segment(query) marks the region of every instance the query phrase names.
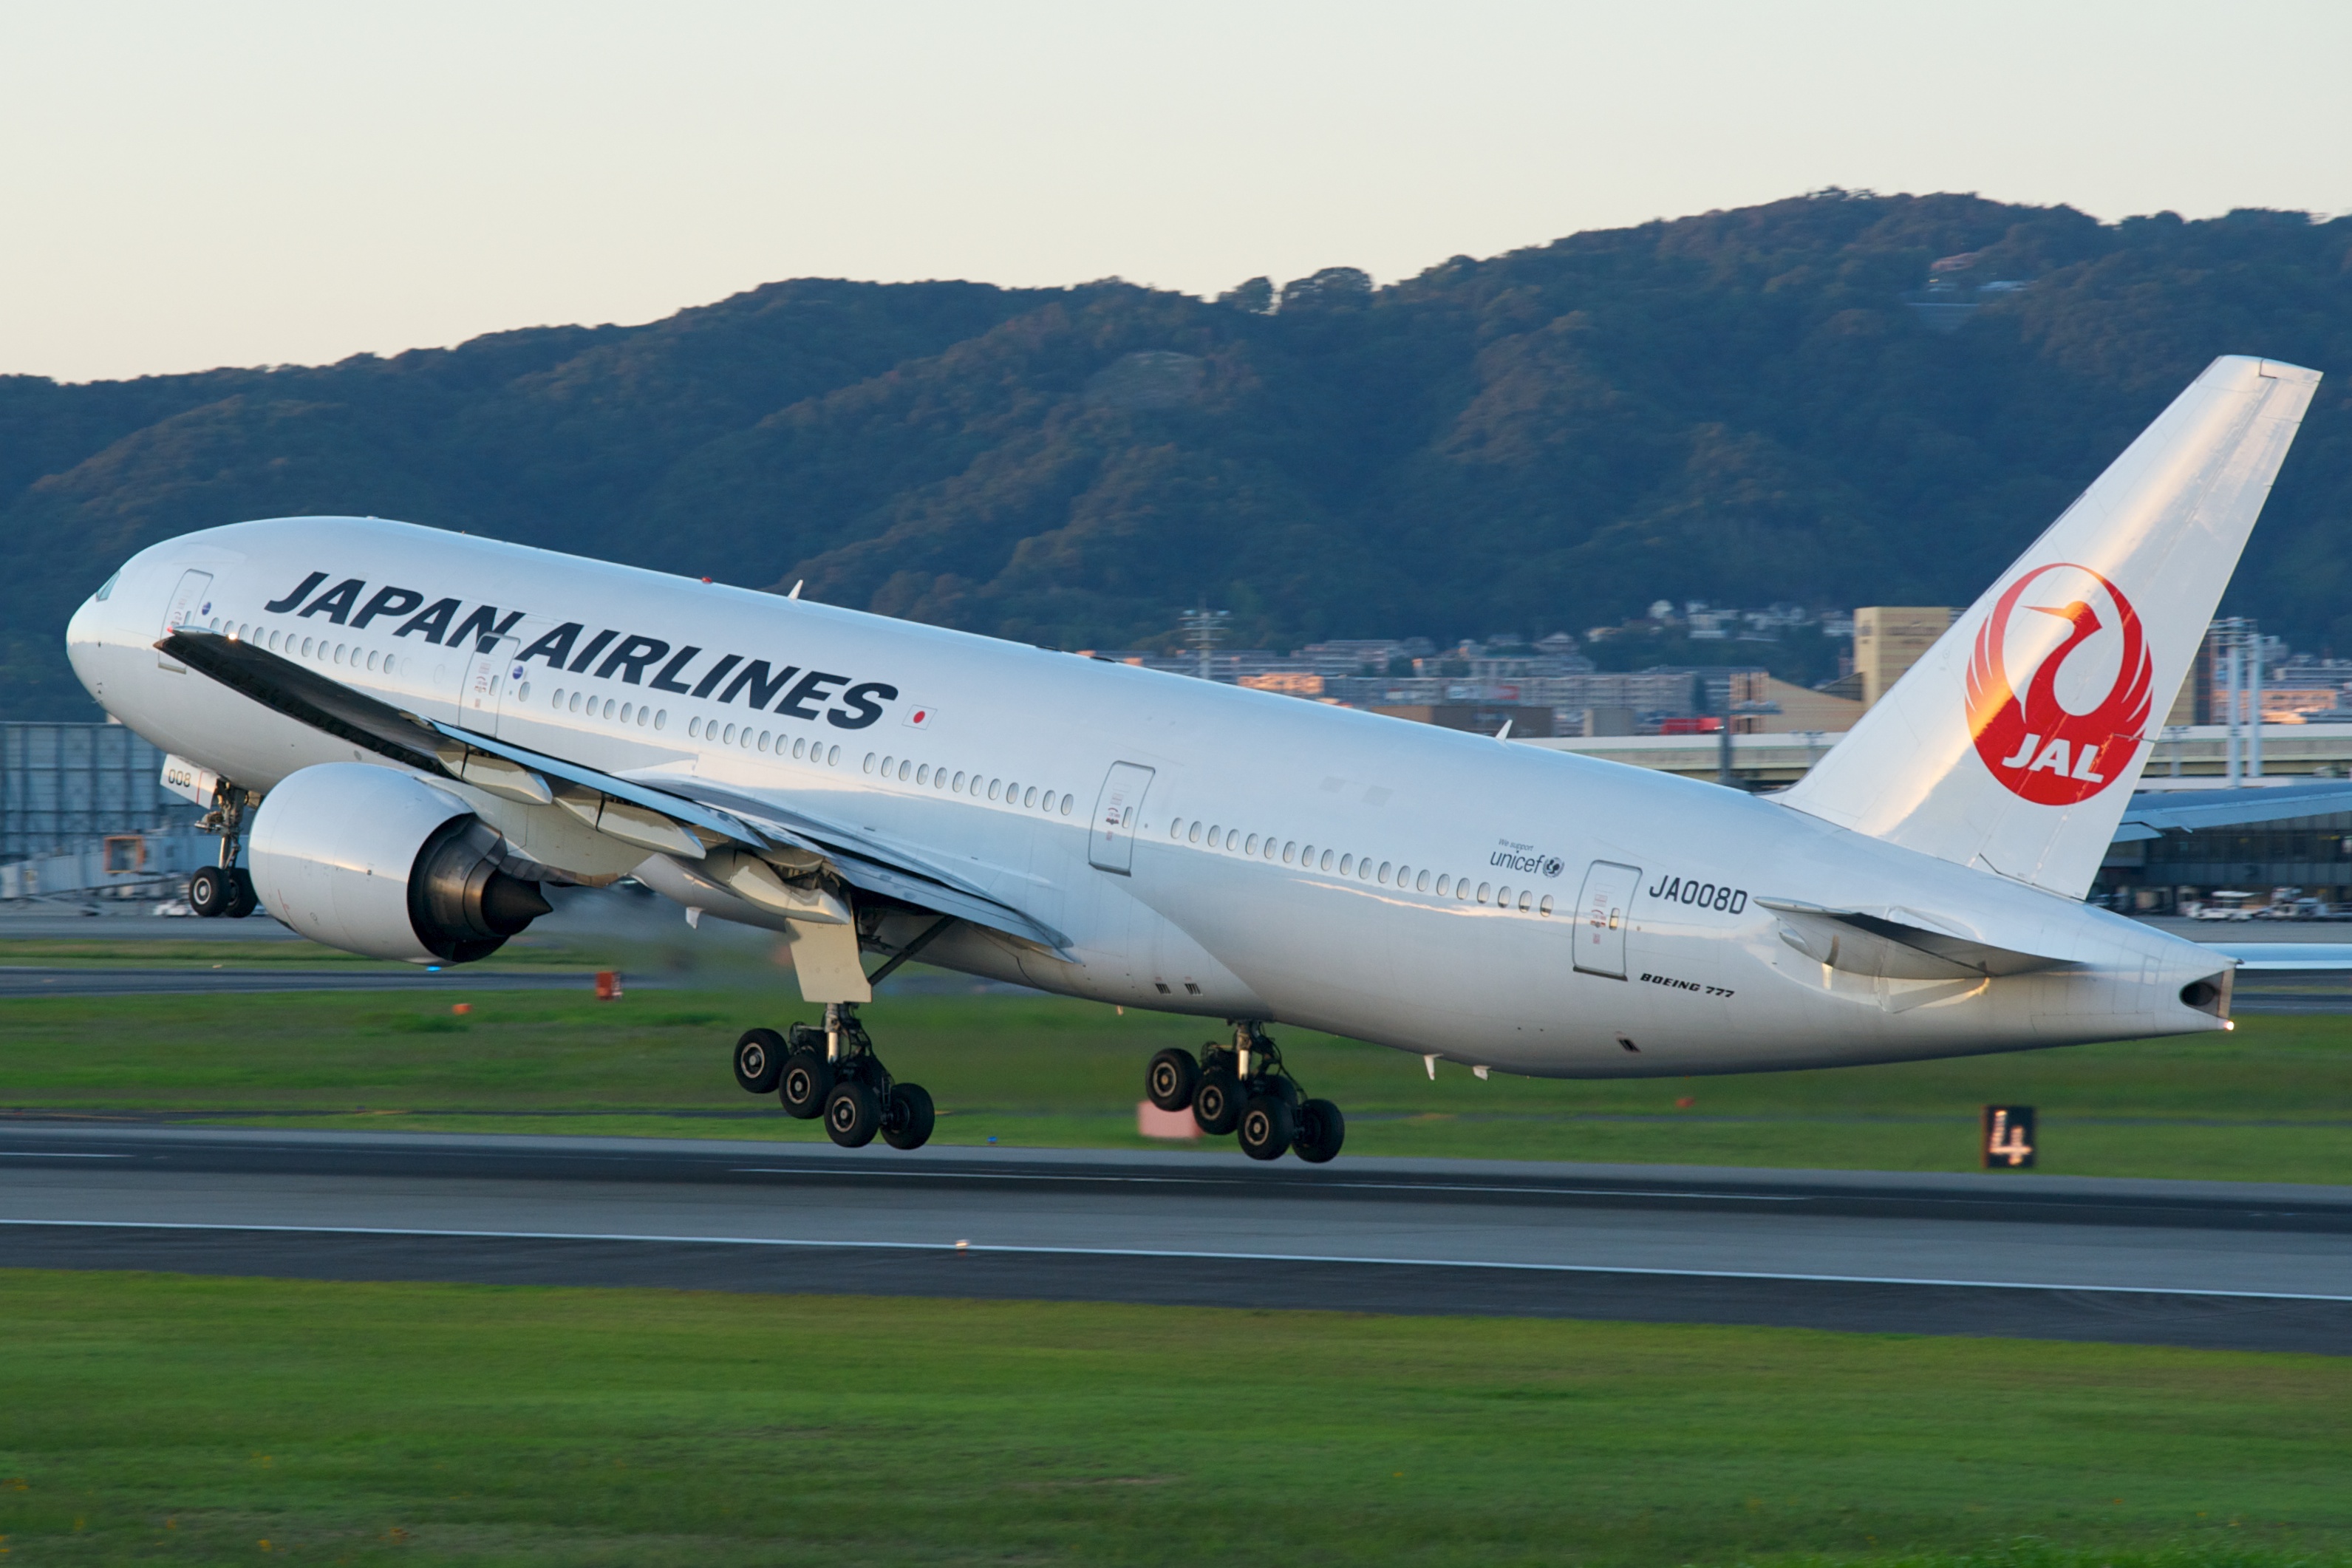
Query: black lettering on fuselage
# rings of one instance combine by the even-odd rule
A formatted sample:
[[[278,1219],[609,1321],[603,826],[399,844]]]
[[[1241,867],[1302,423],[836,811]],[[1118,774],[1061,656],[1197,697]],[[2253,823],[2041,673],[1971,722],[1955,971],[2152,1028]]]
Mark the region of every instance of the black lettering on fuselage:
[[[397,628],[394,637],[405,637],[414,632],[423,632],[426,641],[439,644],[461,602],[455,598],[443,598]]]
[[[445,638],[446,647],[460,647],[470,635],[475,640],[476,651],[487,653],[494,648],[498,640],[522,617],[523,611],[509,612],[501,619],[495,605],[482,605]]]
[[[740,655],[729,654],[721,658],[718,664],[697,683],[690,694],[698,699],[707,698],[733,668],[740,662]]]
[[[851,677],[811,670],[776,710],[788,716],[812,721],[821,716],[821,709],[807,706],[811,701],[822,703],[831,696],[830,688],[845,685]]]
[[[354,578],[346,580],[312,601],[299,613],[303,618],[325,612],[332,623],[339,626],[346,624],[363,584],[363,580]]]
[[[595,672],[597,679],[608,679],[617,670],[621,670],[624,682],[629,684],[642,684],[644,667],[669,653],[670,645],[666,641],[639,635],[630,635],[604,662]]]
[[[265,613],[282,614],[293,609],[320,584],[329,574],[323,571],[314,571],[304,579],[301,584],[282,598],[267,603],[263,607]]]
[[[652,677],[648,683],[653,689],[680,694],[688,694],[690,688],[676,679],[703,650],[698,647],[688,646],[675,655],[665,667]]]
[[[880,703],[896,700],[899,694],[896,687],[881,682],[866,682],[851,688],[842,695],[841,700],[848,711],[838,709],[829,710],[825,716],[830,724],[846,730],[862,729],[874,723],[882,714]]]
[[[355,629],[363,629],[375,618],[381,616],[404,616],[416,610],[423,602],[423,594],[411,589],[388,586],[379,590],[353,618],[352,624]]]
[[[764,660],[753,660],[744,666],[740,673],[729,684],[719,699],[721,702],[731,702],[748,688],[751,692],[751,706],[756,709],[765,709],[799,672],[799,667],[787,666],[771,679],[769,664]]]
[[[567,668],[570,673],[581,673],[586,670],[606,646],[620,634],[614,630],[604,630],[596,635]]]
[[[554,670],[562,670],[572,654],[574,641],[583,627],[581,622],[566,622],[541,636],[521,653],[518,662],[527,662],[534,658],[543,659]]]

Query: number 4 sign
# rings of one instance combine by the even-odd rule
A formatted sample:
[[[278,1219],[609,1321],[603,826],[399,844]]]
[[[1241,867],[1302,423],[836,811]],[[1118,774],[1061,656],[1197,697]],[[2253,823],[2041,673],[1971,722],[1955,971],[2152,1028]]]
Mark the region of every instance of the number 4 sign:
[[[2035,1109],[2031,1106],[1987,1106],[1983,1107],[1980,1148],[1984,1168],[2032,1168],[2035,1163]]]

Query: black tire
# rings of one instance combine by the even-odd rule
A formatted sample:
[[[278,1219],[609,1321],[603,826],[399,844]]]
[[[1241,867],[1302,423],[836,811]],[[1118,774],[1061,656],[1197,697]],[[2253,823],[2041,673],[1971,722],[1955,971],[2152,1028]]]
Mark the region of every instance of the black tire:
[[[1192,1096],[1192,1110],[1197,1124],[1206,1135],[1222,1135],[1233,1132],[1243,1112],[1237,1079],[1229,1067],[1214,1066],[1202,1071]]]
[[[1328,1163],[1339,1153],[1345,1139],[1345,1121],[1338,1106],[1325,1099],[1307,1100],[1298,1109],[1292,1150],[1301,1160],[1315,1163]]]
[[[822,1116],[827,1099],[835,1087],[832,1067],[824,1056],[811,1049],[790,1051],[782,1066],[777,1091],[784,1112],[796,1119],[808,1120]]]
[[[231,882],[226,871],[218,867],[204,867],[197,869],[191,877],[187,885],[186,899],[194,913],[203,918],[218,918],[226,911],[231,895]]]
[[[824,1115],[826,1132],[833,1142],[843,1148],[859,1148],[870,1142],[880,1129],[881,1110],[873,1091],[863,1083],[852,1079],[835,1085],[824,1101]]]
[[[1243,1152],[1258,1161],[1278,1160],[1291,1147],[1297,1132],[1297,1121],[1289,1104],[1277,1094],[1261,1093],[1251,1096],[1243,1109],[1237,1128],[1238,1141]]]
[[[745,1031],[739,1038],[733,1052],[733,1072],[740,1088],[751,1094],[764,1095],[777,1090],[788,1053],[783,1037],[772,1029],[755,1028]]]
[[[1172,1047],[1160,1052],[1151,1058],[1147,1073],[1147,1094],[1151,1103],[1163,1111],[1177,1112],[1190,1109],[1202,1071],[1196,1058],[1187,1050]]]
[[[223,913],[226,918],[245,919],[254,913],[259,903],[249,872],[245,868],[230,868],[227,872],[229,882],[229,898]]]
[[[935,1111],[931,1097],[921,1086],[910,1083],[895,1085],[883,1121],[882,1137],[894,1150],[915,1150],[926,1144],[935,1126]]]

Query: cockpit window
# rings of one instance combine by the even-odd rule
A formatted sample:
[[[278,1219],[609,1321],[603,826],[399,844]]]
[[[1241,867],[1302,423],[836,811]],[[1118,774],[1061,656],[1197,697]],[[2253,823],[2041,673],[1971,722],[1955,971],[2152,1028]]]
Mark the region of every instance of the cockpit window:
[[[109,577],[103,584],[98,589],[93,596],[96,601],[104,601],[108,599],[120,576],[120,572]]]

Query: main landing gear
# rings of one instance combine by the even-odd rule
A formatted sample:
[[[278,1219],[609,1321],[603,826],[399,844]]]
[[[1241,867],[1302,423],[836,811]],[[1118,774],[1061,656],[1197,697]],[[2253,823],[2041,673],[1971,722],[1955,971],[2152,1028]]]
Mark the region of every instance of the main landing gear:
[[[248,871],[237,864],[247,793],[225,783],[217,789],[215,808],[199,822],[200,828],[219,832],[221,843],[217,866],[198,868],[189,879],[185,897],[192,911],[199,917],[243,919],[252,914],[259,904]]]
[[[846,1149],[864,1146],[878,1134],[890,1147],[908,1151],[922,1146],[931,1135],[936,1117],[931,1098],[919,1084],[896,1082],[880,1063],[851,1003],[826,1004],[824,1027],[793,1023],[784,1033],[762,1027],[745,1031],[734,1048],[733,1069],[738,1085],[751,1094],[776,1093],[786,1114],[803,1120],[822,1118],[831,1141]]]
[[[1152,1058],[1147,1072],[1147,1095],[1161,1110],[1181,1111],[1189,1107],[1204,1134],[1235,1133],[1242,1151],[1255,1159],[1272,1162],[1287,1151],[1310,1163],[1324,1163],[1339,1154],[1345,1137],[1344,1117],[1330,1100],[1306,1098],[1282,1061],[1278,1047],[1254,1022],[1236,1023],[1233,1046],[1206,1045],[1200,1059],[1181,1047],[1163,1050]]]

